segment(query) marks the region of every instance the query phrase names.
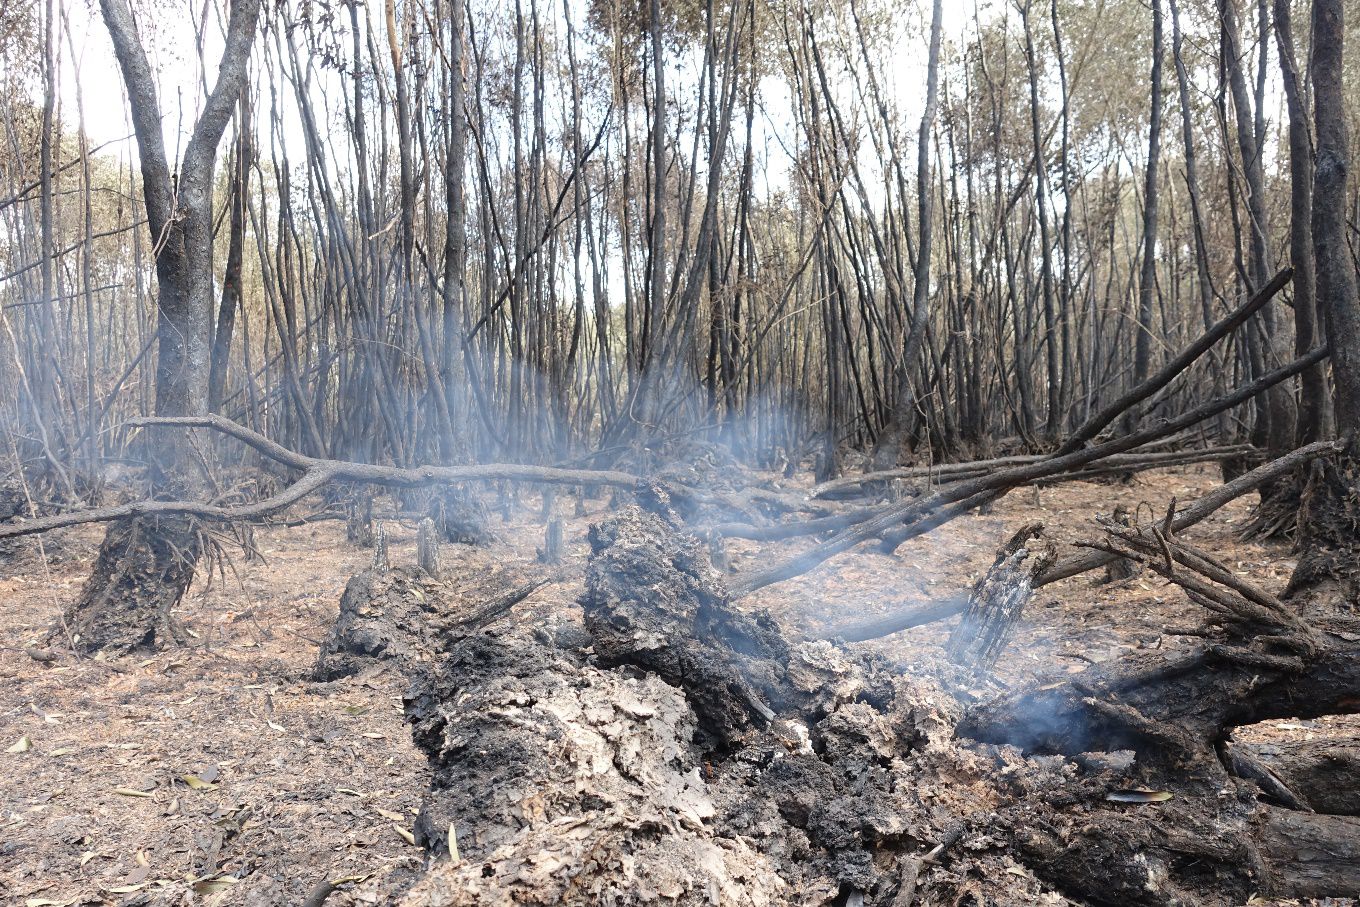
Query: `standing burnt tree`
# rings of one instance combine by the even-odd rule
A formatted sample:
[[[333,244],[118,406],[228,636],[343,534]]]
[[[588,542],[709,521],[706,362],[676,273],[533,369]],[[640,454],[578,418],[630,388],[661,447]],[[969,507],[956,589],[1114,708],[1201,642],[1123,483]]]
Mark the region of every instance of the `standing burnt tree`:
[[[155,413],[159,416],[197,416],[208,412],[213,340],[214,268],[213,263],[213,202],[217,148],[243,89],[260,11],[260,0],[233,0],[215,86],[208,95],[177,169],[173,172],[164,141],[162,113],[154,77],[128,0],[101,0],[101,9],[126,86],[140,158],[143,195],[158,284]],[[169,613],[187,589],[202,551],[201,533],[189,517],[133,518],[110,525],[88,584],[68,611],[65,625],[80,649],[122,652],[152,643],[160,631],[173,628]],[[191,451],[183,433],[151,431],[142,439],[155,494],[181,496],[197,488]]]
[[[1313,45],[1314,119],[1317,147],[1312,206],[1312,225],[1317,300],[1331,348],[1334,385],[1334,407],[1338,434],[1349,439],[1348,450],[1333,461],[1323,463],[1312,479],[1301,516],[1302,554],[1290,587],[1299,590],[1338,580],[1342,588],[1329,590],[1354,608],[1357,601],[1357,544],[1360,540],[1360,495],[1356,445],[1360,436],[1360,301],[1357,297],[1355,264],[1348,243],[1349,140],[1343,103],[1344,4],[1339,0],[1316,0],[1313,9]]]

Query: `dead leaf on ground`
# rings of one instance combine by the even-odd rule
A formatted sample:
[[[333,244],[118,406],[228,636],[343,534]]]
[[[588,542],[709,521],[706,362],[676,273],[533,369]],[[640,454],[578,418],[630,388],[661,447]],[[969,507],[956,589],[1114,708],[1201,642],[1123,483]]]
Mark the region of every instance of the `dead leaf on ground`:
[[[1106,796],[1106,801],[1135,804],[1141,804],[1163,802],[1173,798],[1172,793],[1165,791],[1138,789],[1122,789],[1109,792]]]
[[[212,894],[227,890],[239,882],[237,878],[228,877],[205,878],[194,882],[192,886],[194,891],[199,894]]]
[[[115,787],[112,792],[118,795],[137,798],[151,798],[155,795],[151,792],[123,787]]]

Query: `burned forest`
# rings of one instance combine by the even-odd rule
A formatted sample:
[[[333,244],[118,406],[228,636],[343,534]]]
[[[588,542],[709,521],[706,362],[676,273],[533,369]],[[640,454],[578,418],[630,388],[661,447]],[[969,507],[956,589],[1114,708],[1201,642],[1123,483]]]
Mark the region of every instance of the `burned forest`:
[[[1360,102],[1360,1],[1332,0],[18,0],[0,7],[0,905],[39,907],[594,905],[957,907],[1356,904],[1360,897],[1360,183],[1351,172]]]

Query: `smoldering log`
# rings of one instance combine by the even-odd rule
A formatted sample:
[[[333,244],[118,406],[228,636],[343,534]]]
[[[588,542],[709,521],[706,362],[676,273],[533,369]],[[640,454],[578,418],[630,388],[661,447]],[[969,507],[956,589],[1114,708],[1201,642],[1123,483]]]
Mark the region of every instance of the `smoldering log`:
[[[583,603],[594,657],[569,635],[553,637],[510,626],[456,640],[441,667],[418,682],[406,704],[417,744],[430,758],[434,779],[416,828],[420,842],[440,854],[452,825],[463,861],[441,863],[408,897],[407,907],[429,907],[496,902],[555,903],[581,896],[592,903],[640,904],[656,896],[673,904],[782,904],[796,898],[825,903],[850,895],[869,904],[891,904],[918,841],[942,841],[958,820],[920,797],[926,786],[910,783],[914,753],[929,740],[946,741],[953,717],[939,712],[949,698],[886,670],[877,660],[853,658],[826,643],[791,640],[774,621],[735,613],[699,541],[682,534],[663,516],[632,507],[591,530],[592,553]]]
[[[786,887],[770,860],[739,840],[720,839],[706,823],[718,810],[702,774],[702,752],[691,743],[699,727],[682,691],[653,675],[634,677],[588,665],[579,652],[547,645],[513,634],[474,634],[455,647],[437,673],[414,691],[405,704],[416,744],[430,755],[434,778],[415,827],[418,843],[437,854],[445,854],[452,827],[464,862],[439,865],[404,901],[408,907],[475,905],[489,902],[564,903],[575,897],[598,903],[632,903],[637,891],[666,892],[675,903],[699,903],[700,892],[723,891],[734,902],[773,902]]]
[[[586,593],[582,601],[586,627],[594,639],[597,656],[606,665],[630,664],[648,670],[685,689],[702,723],[723,745],[731,744],[753,725],[768,726],[777,710],[809,708],[814,697],[844,695],[846,691],[822,685],[847,669],[839,663],[829,672],[814,668],[812,659],[796,657],[790,642],[768,613],[748,615],[728,607],[728,593],[699,539],[681,534],[668,519],[632,504],[615,517],[591,527],[588,538],[592,552],[586,575]]]
[[[339,605],[339,615],[321,645],[313,675],[317,680],[329,681],[357,674],[367,667],[381,661],[390,661],[403,673],[431,660],[437,648],[438,633],[450,609],[447,588],[420,568],[399,567],[393,570],[368,569],[357,574],[347,583]]]
[[[1161,525],[1131,529],[1108,522],[1106,552],[1134,559],[1180,586],[1210,616],[1204,642],[1179,653],[1138,653],[1065,682],[1037,684],[970,710],[956,730],[962,737],[1017,746],[1028,752],[1075,756],[1092,751],[1134,750],[1133,780],[1137,787],[1165,791],[1166,811],[1137,818],[1107,806],[1087,806],[1079,816],[1055,814],[1016,832],[1015,842],[1036,869],[1097,904],[1235,903],[1255,892],[1282,897],[1342,896],[1353,892],[1360,876],[1354,857],[1360,850],[1360,820],[1302,812],[1311,804],[1258,759],[1224,744],[1234,727],[1293,716],[1309,718],[1354,711],[1360,704],[1354,693],[1360,680],[1360,621],[1334,616],[1305,624],[1287,604],[1172,536],[1170,511]],[[1289,804],[1291,811],[1269,806],[1257,797]]]

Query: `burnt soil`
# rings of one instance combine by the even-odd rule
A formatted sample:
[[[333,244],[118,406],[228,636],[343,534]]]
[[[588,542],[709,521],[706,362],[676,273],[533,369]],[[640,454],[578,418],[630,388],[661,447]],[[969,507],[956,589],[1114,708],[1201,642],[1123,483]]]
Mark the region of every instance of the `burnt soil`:
[[[0,904],[298,904],[320,879],[351,879],[325,901],[329,905],[391,903],[417,879],[425,864],[416,817],[431,780],[426,758],[413,744],[402,711],[409,677],[393,663],[377,660],[331,682],[315,680],[318,649],[333,627],[346,583],[370,565],[371,553],[346,542],[341,521],[256,531],[262,561],[236,560],[223,574],[201,575],[172,615],[193,644],[105,661],[78,657],[49,631],[78,592],[98,550],[101,529],[89,527],[19,543],[0,562],[0,842]],[[912,603],[963,593],[991,563],[997,547],[1024,523],[1041,521],[1059,548],[1096,534],[1094,514],[1146,502],[1161,511],[1173,496],[1186,502],[1218,482],[1216,469],[1193,467],[1142,474],[1129,484],[1077,483],[1011,493],[990,514],[965,516],[885,557],[867,547],[841,556],[797,580],[761,590],[740,603],[743,609],[767,609],[787,626],[818,634],[842,622],[873,618]],[[1195,617],[1181,593],[1148,575],[1106,584],[1091,573],[1039,589],[996,669],[996,687],[1078,674],[1099,663],[1164,643],[1162,629]],[[535,626],[557,635],[579,633],[589,525],[614,511],[606,497],[585,501],[585,515],[567,518],[565,563],[550,570],[535,562],[544,537],[536,495],[527,495],[512,521],[492,520],[496,541],[486,547],[445,546],[445,590],[454,605],[474,606],[513,583],[550,575],[558,580],[538,590],[493,626]],[[1269,589],[1282,590],[1295,563],[1287,543],[1239,542],[1237,534],[1250,516],[1250,501],[1239,500],[1183,535]],[[1005,867],[1006,880],[986,877],[996,868],[959,859],[949,871],[984,904],[993,889],[1020,903],[1067,903],[1017,864]],[[1239,739],[1283,745],[1314,740],[1354,741],[1360,728],[1353,718],[1275,722],[1241,731]],[[953,619],[859,646],[897,664],[937,665]],[[736,571],[792,555],[812,542],[731,542],[727,546]],[[942,768],[934,796],[953,813],[970,806],[966,779]],[[393,566],[415,563],[415,526],[388,521]]]

